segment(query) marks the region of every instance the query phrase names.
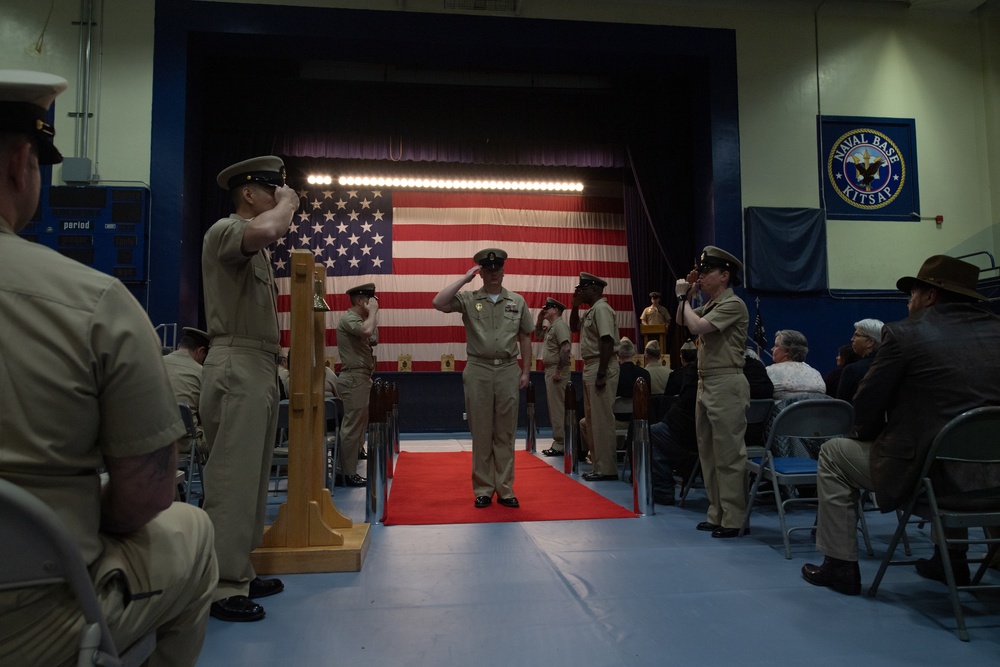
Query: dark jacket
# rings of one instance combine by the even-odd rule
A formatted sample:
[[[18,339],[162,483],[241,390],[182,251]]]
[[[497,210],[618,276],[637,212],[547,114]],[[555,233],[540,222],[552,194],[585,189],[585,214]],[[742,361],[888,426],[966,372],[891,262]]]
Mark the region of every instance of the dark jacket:
[[[835,397],[853,404],[853,398],[863,378],[870,368],[874,360],[875,354],[871,355],[849,364],[843,368],[838,387]]]
[[[861,382],[854,401],[857,435],[862,440],[873,440],[871,451],[871,474],[880,509],[887,512],[900,507],[913,491],[933,438],[949,420],[967,410],[986,405],[1000,405],[1000,318],[973,304],[941,304],[926,309],[907,319],[886,325],[882,343],[869,370]],[[934,483],[957,489],[977,488],[974,479],[982,473],[982,468],[957,470],[951,468],[937,472]]]
[[[637,365],[632,361],[620,363],[617,393],[617,397],[629,398],[633,397],[634,385],[637,378],[641,377],[645,380],[648,389],[650,385],[650,379],[649,372],[645,369]]]

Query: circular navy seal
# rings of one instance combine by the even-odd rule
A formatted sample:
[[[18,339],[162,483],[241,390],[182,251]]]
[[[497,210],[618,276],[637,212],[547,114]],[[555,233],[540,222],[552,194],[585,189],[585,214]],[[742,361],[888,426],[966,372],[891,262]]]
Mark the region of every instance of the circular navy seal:
[[[851,206],[861,209],[870,210],[882,208],[892,202],[903,188],[906,176],[906,167],[903,155],[891,138],[881,132],[868,128],[857,128],[844,134],[832,145],[827,164],[828,179],[840,197]]]

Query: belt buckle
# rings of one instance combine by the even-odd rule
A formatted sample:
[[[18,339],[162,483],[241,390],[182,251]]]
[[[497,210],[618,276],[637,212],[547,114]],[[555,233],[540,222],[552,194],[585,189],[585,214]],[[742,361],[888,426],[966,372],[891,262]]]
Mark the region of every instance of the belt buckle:
[[[502,360],[498,358],[497,358],[493,360],[493,364],[494,366],[498,366],[502,364]]]

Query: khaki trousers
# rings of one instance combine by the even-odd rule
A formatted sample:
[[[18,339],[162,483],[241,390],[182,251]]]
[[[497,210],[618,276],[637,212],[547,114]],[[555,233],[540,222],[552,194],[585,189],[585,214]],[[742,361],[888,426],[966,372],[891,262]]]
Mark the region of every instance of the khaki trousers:
[[[562,378],[557,384],[553,379],[556,369],[545,368],[545,382],[548,411],[551,425],[553,442],[552,447],[555,451],[564,451],[565,426],[565,393],[567,378],[570,374],[568,369],[562,374]]]
[[[261,542],[265,520],[267,484],[269,480],[277,426],[277,407],[279,398],[275,355],[252,349],[213,345],[204,364],[200,411],[207,440],[211,444],[212,452],[204,471],[205,500],[204,507],[215,527],[215,548],[219,564],[219,583],[215,599],[247,594],[250,581],[256,576],[249,555]]]
[[[593,472],[603,475],[617,475],[616,437],[615,433],[616,422],[613,412],[613,405],[617,390],[619,374],[619,366],[616,359],[612,359],[607,368],[606,385],[600,390],[595,385],[599,363],[599,359],[594,359],[586,363],[583,373],[584,406],[586,423],[582,425],[582,439],[589,442],[593,463]]]
[[[176,503],[129,536],[100,535],[104,552],[90,567],[98,599],[117,648],[122,652],[151,631],[157,632],[157,646],[147,665],[189,667],[195,664],[205,637],[209,606],[213,600],[218,571],[214,552],[212,523],[203,511],[191,505]],[[78,604],[63,586],[52,586],[39,597],[34,593],[0,594],[0,608],[7,607],[7,595],[28,595],[36,599],[0,616],[4,636],[0,638],[0,665],[76,665],[76,652],[83,623]]]
[[[845,438],[835,438],[823,443],[820,449],[817,466],[817,492],[819,503],[817,518],[817,549],[825,555],[842,560],[857,561],[857,505],[860,489],[871,489],[870,451],[871,443]]]
[[[744,437],[746,425],[745,410],[749,400],[749,385],[745,375],[740,373],[708,376],[699,379],[696,408],[696,428],[702,473],[709,505],[706,522],[728,528],[740,528],[746,505],[745,484],[746,452]]]
[[[495,492],[499,499],[513,497],[514,465],[514,445],[518,412],[520,366],[512,362],[497,367],[469,359],[463,372],[463,380],[467,416],[472,439],[473,466],[472,481],[474,495],[492,497]]]
[[[358,459],[360,449],[365,440],[369,416],[370,394],[373,382],[370,374],[362,370],[341,372],[337,382],[338,392],[344,404],[344,418],[341,430],[341,447],[338,464],[339,472],[346,475],[353,475],[357,473]]]

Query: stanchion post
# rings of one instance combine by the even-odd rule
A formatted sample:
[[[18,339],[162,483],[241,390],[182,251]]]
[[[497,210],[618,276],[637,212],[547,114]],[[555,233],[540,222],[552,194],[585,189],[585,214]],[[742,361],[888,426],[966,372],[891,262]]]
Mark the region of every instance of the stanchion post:
[[[532,453],[536,453],[536,435],[535,412],[535,389],[533,383],[529,382],[526,391],[526,398],[527,420],[526,432],[525,451]]]
[[[368,446],[366,500],[366,522],[372,524],[382,524],[385,516],[386,488],[387,483],[385,461],[386,449],[384,439],[385,426],[384,387],[382,381],[375,381],[372,386],[369,405]]]
[[[564,416],[564,458],[563,465],[565,474],[578,475],[578,463],[576,439],[578,425],[576,415],[576,397],[572,381],[567,380],[564,396],[565,405]]]
[[[652,492],[651,463],[651,446],[648,420],[650,395],[648,383],[641,377],[636,380],[633,391],[632,440],[632,480],[634,512],[642,517],[655,514]]]

